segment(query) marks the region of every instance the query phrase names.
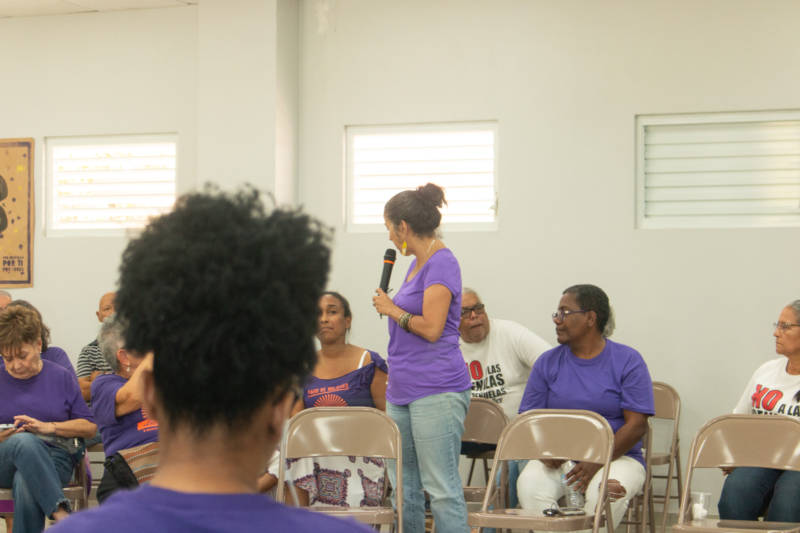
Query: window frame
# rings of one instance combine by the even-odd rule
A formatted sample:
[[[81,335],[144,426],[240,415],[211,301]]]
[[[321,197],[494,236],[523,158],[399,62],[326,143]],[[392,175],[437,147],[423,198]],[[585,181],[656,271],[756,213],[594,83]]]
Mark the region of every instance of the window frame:
[[[377,233],[386,231],[384,224],[356,224],[352,221],[353,215],[355,189],[354,170],[354,149],[353,136],[361,134],[370,133],[381,134],[418,132],[423,133],[433,132],[464,131],[479,129],[492,131],[494,138],[494,157],[492,167],[492,180],[494,199],[492,206],[494,217],[492,221],[484,222],[470,222],[442,223],[439,229],[444,232],[498,231],[499,227],[499,192],[498,173],[499,151],[499,124],[497,120],[477,120],[477,121],[425,123],[358,125],[345,125],[344,138],[344,158],[345,164],[343,180],[343,221],[346,233]],[[445,199],[447,199],[447,191],[445,187]]]
[[[45,204],[43,228],[46,237],[115,237],[128,236],[139,232],[145,227],[109,228],[100,228],[96,229],[84,228],[55,228],[54,212],[56,187],[54,183],[53,160],[53,149],[57,147],[105,144],[110,145],[161,142],[171,142],[175,144],[175,176],[173,184],[175,200],[178,198],[179,154],[180,150],[179,137],[177,132],[162,132],[160,133],[126,134],[107,134],[64,136],[51,136],[45,137],[45,171],[44,190]]]
[[[767,110],[724,112],[677,113],[671,114],[641,114],[635,116],[635,229],[688,229],[785,228],[800,227],[800,218],[792,215],[769,215],[770,219],[755,221],[756,215],[689,215],[671,218],[663,217],[645,217],[647,177],[645,173],[645,133],[648,126],[670,125],[675,126],[681,125],[764,122],[800,121],[800,110],[788,109],[786,110]],[[800,214],[800,204],[797,212]]]

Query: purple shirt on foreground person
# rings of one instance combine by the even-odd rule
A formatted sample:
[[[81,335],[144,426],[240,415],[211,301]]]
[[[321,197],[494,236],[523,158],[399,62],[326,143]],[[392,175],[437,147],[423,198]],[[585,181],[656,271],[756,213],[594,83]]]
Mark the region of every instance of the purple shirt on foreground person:
[[[17,415],[27,415],[44,422],[57,422],[80,418],[93,421],[93,417],[82,397],[76,378],[70,372],[58,365],[44,359],[42,369],[36,376],[26,379],[14,379],[4,368],[0,369],[0,423],[13,423],[13,417]]]
[[[413,315],[422,315],[423,295],[426,288],[438,284],[447,288],[452,296],[443,332],[439,340],[432,343],[417,335],[403,330],[395,320],[389,320],[390,341],[388,347],[389,382],[386,393],[386,400],[396,405],[407,405],[420,398],[446,392],[462,392],[471,388],[471,380],[459,348],[459,330],[462,289],[460,267],[455,257],[449,249],[443,248],[433,253],[411,281],[405,281],[393,299],[395,304]],[[404,281],[416,264],[416,258],[410,266]]]
[[[158,441],[158,424],[145,418],[141,408],[130,413],[117,417],[115,413],[116,405],[116,393],[128,380],[116,374],[101,374],[91,384],[92,411],[101,434],[106,456],[110,456],[120,450],[152,442]]]
[[[132,533],[166,531],[171,533],[192,532],[256,532],[261,533],[265,531],[304,533],[375,533],[372,529],[351,519],[336,518],[302,509],[286,507],[261,494],[213,494],[177,492],[149,485],[145,485],[133,491],[121,491],[114,494],[100,507],[88,511],[78,512],[49,529],[53,533],[78,533],[112,531],[116,533]]]
[[[614,433],[624,424],[623,409],[648,415],[654,415],[653,387],[648,369],[641,355],[634,349],[606,338],[606,346],[600,354],[591,359],[582,359],[574,355],[567,345],[561,345],[542,354],[534,365],[524,392],[519,411],[521,413],[533,409],[581,409],[596,412],[607,420]],[[640,440],[625,454],[644,464],[641,448],[642,444]]]
[[[43,360],[47,360],[57,364],[70,371],[72,375],[77,377],[75,370],[66,352],[62,349],[56,346],[51,346],[40,354]]]

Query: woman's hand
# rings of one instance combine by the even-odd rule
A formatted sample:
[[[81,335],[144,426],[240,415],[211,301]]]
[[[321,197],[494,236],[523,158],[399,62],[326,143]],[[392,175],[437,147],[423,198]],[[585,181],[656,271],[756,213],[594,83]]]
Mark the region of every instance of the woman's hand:
[[[43,422],[27,415],[18,415],[13,418],[15,422],[20,428],[18,429],[37,434],[48,435],[55,435],[56,431],[56,427],[54,422]]]
[[[373,298],[373,305],[380,315],[391,315],[391,311],[397,308],[391,299],[382,289],[379,288],[375,290],[376,294]]]
[[[578,462],[575,467],[568,472],[565,477],[568,484],[574,488],[582,492],[585,492],[592,478],[602,465],[594,463],[584,462]]]

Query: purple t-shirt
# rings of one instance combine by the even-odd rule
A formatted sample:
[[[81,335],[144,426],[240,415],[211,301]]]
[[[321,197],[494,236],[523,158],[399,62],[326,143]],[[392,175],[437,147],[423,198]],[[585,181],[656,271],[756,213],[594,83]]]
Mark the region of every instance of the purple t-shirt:
[[[641,355],[632,348],[606,339],[606,346],[600,354],[591,359],[582,359],[574,355],[567,345],[561,345],[542,354],[534,365],[527,383],[519,409],[520,413],[533,409],[551,408],[556,409],[581,409],[595,412],[603,416],[609,423],[615,434],[624,423],[623,409],[648,415],[654,415],[653,387],[648,369]],[[644,464],[641,448],[642,444],[640,440],[625,454]]]
[[[377,353],[370,350],[369,354],[371,359],[361,367],[337,378],[331,379],[321,379],[311,375],[304,389],[303,399],[305,408],[328,406],[354,406],[375,407],[371,392],[371,386],[376,368],[388,373],[386,362]]]
[[[413,315],[422,315],[423,293],[429,286],[440,284],[447,288],[452,295],[447,317],[442,334],[438,341],[432,343],[417,335],[403,330],[395,320],[389,320],[388,364],[390,369],[387,390],[387,400],[396,405],[406,405],[418,399],[435,394],[447,392],[462,392],[471,389],[471,381],[459,347],[459,330],[462,289],[460,267],[455,257],[449,249],[443,248],[434,253],[411,280],[407,281],[408,275],[416,264],[416,258],[411,264],[400,289],[393,299],[394,303]]]
[[[304,509],[287,507],[277,503],[267,496],[259,494],[211,494],[178,492],[144,484],[134,491],[117,491],[100,507],[74,514],[48,529],[52,533],[78,533],[108,531],[116,533],[136,533],[152,531],[204,533],[234,532],[241,533],[272,531],[279,532],[308,533],[375,533],[372,529],[353,520],[329,516]]]
[[[108,457],[120,450],[143,444],[158,441],[158,427],[157,423],[146,418],[141,408],[120,417],[115,416],[115,400],[117,391],[128,381],[124,378],[116,374],[101,374],[91,383],[92,410],[101,434],[105,453]]]
[[[26,379],[18,379],[11,376],[4,368],[0,369],[0,423],[13,423],[13,416],[24,414],[45,422],[57,422],[75,419],[85,419],[93,422],[93,417],[83,399],[76,378],[66,369],[44,359],[42,369],[36,376]]]
[[[66,352],[61,348],[54,346],[49,346],[47,350],[43,351],[41,354],[41,359],[50,361],[59,365],[70,371],[74,375],[76,375],[74,368]]]

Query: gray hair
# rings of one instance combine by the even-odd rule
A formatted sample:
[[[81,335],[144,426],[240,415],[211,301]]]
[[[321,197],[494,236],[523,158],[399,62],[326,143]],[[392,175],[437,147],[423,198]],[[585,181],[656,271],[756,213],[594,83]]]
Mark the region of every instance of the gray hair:
[[[3,290],[0,290],[0,296],[5,296],[12,300],[13,300],[13,298],[11,294],[7,291]]]
[[[98,338],[99,347],[104,358],[115,373],[119,370],[119,363],[116,356],[118,350],[122,348],[124,344],[124,328],[122,323],[115,315],[111,315],[104,320],[101,326]]]
[[[615,329],[615,312],[613,306],[609,306],[609,315],[605,326],[601,335],[606,338],[610,337],[613,333]]]
[[[469,287],[463,287],[462,291],[462,295],[465,295],[470,294],[474,295],[479,302],[482,302],[482,300],[477,292],[473,289]]]
[[[800,299],[796,300],[794,300],[794,301],[787,305],[787,307],[790,307],[794,311],[797,322],[800,322]]]

